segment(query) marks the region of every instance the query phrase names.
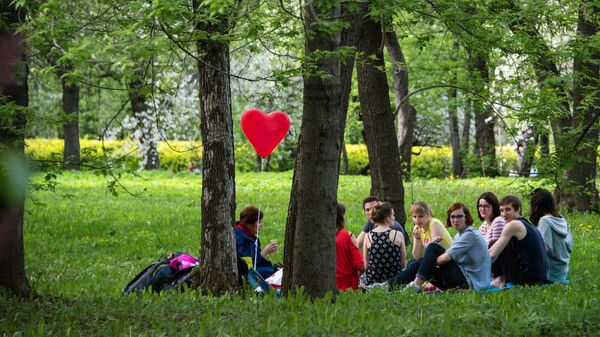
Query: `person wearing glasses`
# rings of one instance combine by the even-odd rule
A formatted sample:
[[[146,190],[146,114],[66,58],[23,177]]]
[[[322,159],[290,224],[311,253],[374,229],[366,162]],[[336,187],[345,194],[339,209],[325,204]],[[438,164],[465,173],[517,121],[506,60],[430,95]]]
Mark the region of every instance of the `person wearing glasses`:
[[[480,233],[482,234],[489,248],[496,241],[499,239],[505,224],[505,219],[501,216],[499,202],[497,196],[491,192],[484,192],[478,199],[477,204],[478,216],[483,222],[479,228]]]
[[[467,288],[474,290],[484,289],[490,286],[491,278],[490,274],[491,262],[486,242],[480,232],[472,227],[473,219],[467,207],[461,203],[454,203],[447,210],[446,225],[454,227],[457,231],[453,244],[447,250],[438,243],[433,242],[428,245],[421,260],[415,262],[403,271],[379,286],[384,288],[389,287],[394,288],[400,285],[407,284],[406,288],[411,288],[420,293],[424,282],[428,281],[440,289]]]

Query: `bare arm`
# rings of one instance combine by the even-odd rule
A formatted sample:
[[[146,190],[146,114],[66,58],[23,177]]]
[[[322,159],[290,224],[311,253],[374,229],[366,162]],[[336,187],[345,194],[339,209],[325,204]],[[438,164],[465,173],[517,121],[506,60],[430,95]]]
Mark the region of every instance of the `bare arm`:
[[[437,265],[442,265],[447,263],[451,261],[452,260],[451,256],[447,253],[443,253],[443,254],[437,257],[436,262]]]
[[[437,243],[441,242],[444,239],[443,235],[442,224],[438,222],[433,222],[431,226],[431,234],[432,242],[436,242]]]
[[[417,260],[421,258],[422,251],[423,247],[423,245],[421,241],[421,234],[419,229],[416,225],[413,229],[412,234],[414,239],[413,242],[413,246],[412,251],[413,259]]]
[[[357,245],[360,249],[363,246],[364,238],[367,233],[363,231],[361,231],[356,241],[357,241]]]
[[[506,247],[510,241],[511,237],[516,237],[521,239],[525,236],[526,232],[525,228],[521,222],[517,220],[513,220],[505,225],[505,226],[500,237],[489,250],[490,256],[493,262],[497,259],[500,254]]]
[[[368,248],[370,248],[370,241],[368,240],[363,240],[365,241],[362,247],[363,256],[365,269],[368,267]],[[366,234],[367,238],[369,234]]]
[[[395,244],[400,247],[401,259],[401,269],[404,269],[406,265],[406,247],[404,239],[404,235],[400,232],[395,230],[390,231],[390,236],[394,243]]]
[[[351,232],[350,234],[350,238],[352,243],[357,247],[359,247],[357,240],[357,239]],[[362,232],[361,233],[362,235]]]

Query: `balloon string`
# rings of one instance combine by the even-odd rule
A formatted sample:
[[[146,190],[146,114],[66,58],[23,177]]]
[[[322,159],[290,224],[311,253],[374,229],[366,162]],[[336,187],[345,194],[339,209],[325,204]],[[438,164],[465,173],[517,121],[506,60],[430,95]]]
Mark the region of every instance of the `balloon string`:
[[[261,207],[261,195],[260,190],[262,189],[258,186],[257,197],[258,221],[260,224],[261,222],[261,216],[262,211],[260,205]],[[258,255],[258,244],[259,234],[258,232],[260,225],[257,229],[255,243],[255,254],[254,259],[253,268],[256,272],[257,259]],[[264,174],[264,167],[265,159],[261,157],[260,168],[260,175]],[[263,181],[261,177],[257,182],[257,187],[260,181]]]

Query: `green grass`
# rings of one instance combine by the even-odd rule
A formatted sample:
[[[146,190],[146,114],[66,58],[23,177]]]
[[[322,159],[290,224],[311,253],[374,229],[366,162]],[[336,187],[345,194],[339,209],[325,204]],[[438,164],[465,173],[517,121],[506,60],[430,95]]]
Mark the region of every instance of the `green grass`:
[[[231,336],[244,335],[311,336],[348,335],[367,336],[414,335],[583,336],[599,335],[600,325],[600,277],[597,270],[600,266],[600,216],[593,214],[566,214],[576,239],[570,275],[573,284],[516,289],[495,294],[480,294],[465,292],[436,295],[418,295],[404,292],[382,293],[344,293],[334,302],[322,300],[311,303],[300,296],[284,300],[280,299],[231,296],[219,298],[203,297],[195,293],[133,296],[123,297],[120,290],[140,270],[160,255],[170,251],[182,251],[199,254],[201,175],[158,173],[143,173],[144,178],[125,178],[123,182],[133,193],[143,193],[138,198],[122,193],[116,198],[106,192],[104,180],[89,173],[66,173],[60,177],[57,194],[30,191],[25,222],[26,269],[30,282],[40,296],[36,299],[23,301],[0,296],[0,336],[66,336],[70,335],[141,336]],[[531,181],[504,179],[420,180],[405,184],[407,209],[412,201],[423,200],[432,205],[435,215],[442,217],[447,206],[454,201],[466,202],[472,209],[481,192],[491,190],[502,196],[509,193],[521,195],[530,189]],[[261,238],[276,239],[282,244],[291,182],[291,173],[237,174],[236,187],[238,210],[249,204],[260,205],[266,212]],[[368,194],[370,183],[367,177],[341,176],[338,200],[346,205],[348,228],[358,234],[365,220],[361,210],[361,199]],[[41,180],[43,175],[35,175],[33,180]],[[274,260],[283,260],[282,252]]]

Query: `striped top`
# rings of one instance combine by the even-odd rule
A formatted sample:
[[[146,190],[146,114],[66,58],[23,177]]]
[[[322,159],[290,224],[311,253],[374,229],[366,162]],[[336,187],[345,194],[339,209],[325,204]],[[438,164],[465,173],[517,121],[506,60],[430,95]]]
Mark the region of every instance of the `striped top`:
[[[486,221],[482,223],[479,229],[480,233],[482,234],[489,248],[491,243],[499,239],[505,224],[504,217],[499,216],[492,220],[494,221],[490,224]]]

